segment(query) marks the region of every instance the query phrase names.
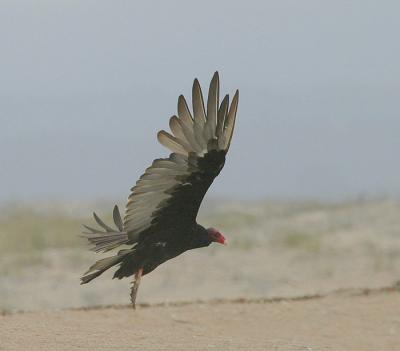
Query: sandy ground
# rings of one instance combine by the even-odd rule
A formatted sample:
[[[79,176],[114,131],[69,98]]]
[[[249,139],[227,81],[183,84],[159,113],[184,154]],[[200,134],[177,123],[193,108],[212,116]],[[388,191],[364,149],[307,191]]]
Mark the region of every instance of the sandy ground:
[[[129,301],[130,280],[115,281],[111,279],[112,271],[84,286],[79,286],[79,276],[100,256],[88,251],[86,244],[68,237],[79,231],[77,221],[51,214],[47,217],[29,217],[24,210],[19,216],[4,217],[0,227],[0,350],[275,350],[400,351],[400,202],[388,200],[376,201],[359,201],[337,204],[293,203],[223,204],[200,222],[220,228],[230,241],[228,248],[218,245],[185,253],[161,266],[142,280],[137,301],[143,305],[136,311],[123,306]],[[207,302],[182,303],[200,299]],[[385,286],[395,286],[390,289],[379,289]]]
[[[252,300],[246,301],[224,301],[204,303],[194,303],[160,306],[139,307],[136,311],[126,307],[113,307],[85,310],[74,310],[7,314],[0,317],[0,350],[142,350],[305,350],[314,350],[389,351],[400,350],[400,293],[386,290],[360,294],[337,293],[321,298],[306,298],[297,300],[263,301]]]

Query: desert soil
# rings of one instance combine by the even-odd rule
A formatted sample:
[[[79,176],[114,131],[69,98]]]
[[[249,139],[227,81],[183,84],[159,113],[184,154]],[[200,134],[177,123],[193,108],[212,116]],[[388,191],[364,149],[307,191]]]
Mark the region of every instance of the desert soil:
[[[335,293],[322,298],[284,299],[278,301],[242,300],[211,301],[207,303],[183,303],[172,305],[140,307],[135,311],[130,308],[121,306],[83,310],[68,310],[6,314],[0,317],[0,350],[120,350],[290,350],[385,351],[400,350],[400,295],[398,291],[381,290],[368,293]]]

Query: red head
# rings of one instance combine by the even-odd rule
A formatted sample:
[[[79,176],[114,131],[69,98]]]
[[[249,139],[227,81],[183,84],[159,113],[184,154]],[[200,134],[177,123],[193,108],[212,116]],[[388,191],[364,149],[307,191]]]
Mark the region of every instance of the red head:
[[[211,241],[214,242],[222,244],[227,245],[227,242],[224,236],[216,229],[211,227],[207,229],[208,234]]]

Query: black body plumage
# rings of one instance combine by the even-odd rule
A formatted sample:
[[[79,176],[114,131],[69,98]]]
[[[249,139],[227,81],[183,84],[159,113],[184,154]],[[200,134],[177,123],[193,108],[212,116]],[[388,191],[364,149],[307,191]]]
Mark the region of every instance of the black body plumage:
[[[164,241],[144,240],[136,246],[134,252],[125,256],[120,265],[119,269],[115,272],[114,277],[119,279],[130,276],[140,268],[138,267],[143,267],[143,275],[149,273],[161,264],[179,255],[188,250],[209,246],[212,243],[205,228],[197,224],[192,228],[188,229],[185,236],[180,231],[175,237],[182,237],[184,240],[168,240]],[[164,237],[173,236],[174,233],[169,232],[164,235],[160,232],[160,236]]]

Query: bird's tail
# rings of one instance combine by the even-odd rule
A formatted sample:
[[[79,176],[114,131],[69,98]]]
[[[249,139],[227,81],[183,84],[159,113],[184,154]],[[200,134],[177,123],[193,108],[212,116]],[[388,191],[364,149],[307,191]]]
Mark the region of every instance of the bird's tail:
[[[101,259],[96,262],[89,268],[87,272],[85,272],[81,278],[81,284],[85,284],[89,282],[94,279],[113,266],[118,264],[122,262],[126,256],[133,253],[136,249],[126,249],[124,250],[120,250],[117,255]]]
[[[123,222],[119,211],[118,206],[115,206],[113,212],[113,217],[116,228],[112,228],[104,223],[97,215],[96,213],[93,213],[94,218],[97,223],[102,229],[98,229],[94,228],[84,225],[84,227],[90,232],[83,232],[83,237],[87,238],[90,243],[94,245],[91,249],[96,252],[106,252],[124,244],[127,244],[129,240],[127,233],[123,228]]]

